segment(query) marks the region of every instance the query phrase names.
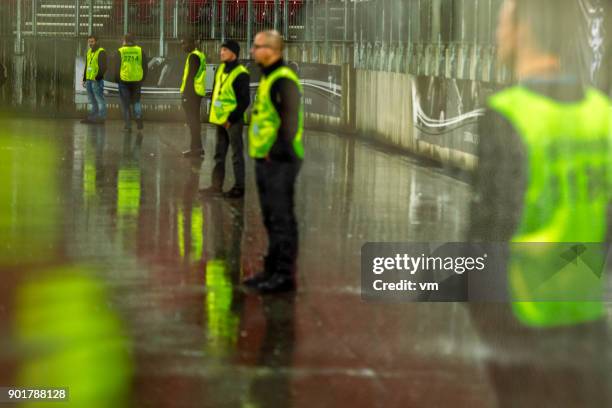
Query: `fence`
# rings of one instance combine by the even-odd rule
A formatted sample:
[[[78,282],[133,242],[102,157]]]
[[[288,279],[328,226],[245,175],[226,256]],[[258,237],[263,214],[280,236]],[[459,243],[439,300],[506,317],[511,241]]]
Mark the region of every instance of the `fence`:
[[[186,32],[195,33],[200,39],[220,39],[230,37],[245,41],[252,37],[253,33],[266,28],[275,28],[284,33],[288,40],[341,41],[370,42],[376,43],[461,42],[492,43],[494,22],[502,0],[1,0],[0,5],[0,34],[16,33],[19,28],[26,35],[84,35],[92,31],[102,36],[117,37],[130,30],[142,38],[177,38]]]
[[[142,39],[176,39],[185,34],[193,34],[201,40],[233,38],[244,41],[250,41],[255,33],[263,29],[277,29],[290,41],[305,41],[307,30],[311,37],[322,40],[345,40],[345,21],[337,15],[330,15],[330,10],[348,10],[350,1],[338,0],[1,0],[0,5],[0,35],[49,36],[82,36],[93,33],[103,38],[117,38],[127,32],[132,32]],[[314,27],[309,29],[306,25],[310,22]]]

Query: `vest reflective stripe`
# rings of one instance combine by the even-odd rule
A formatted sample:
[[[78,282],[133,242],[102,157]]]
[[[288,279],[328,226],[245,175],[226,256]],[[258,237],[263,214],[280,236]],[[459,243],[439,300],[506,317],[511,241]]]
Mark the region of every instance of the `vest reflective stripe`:
[[[244,73],[249,74],[249,71],[242,65],[238,65],[229,73],[225,73],[225,64],[221,64],[218,68],[215,77],[215,85],[213,91],[209,121],[214,124],[223,125],[227,120],[229,116],[236,108],[238,104],[236,98],[233,86],[235,79],[240,75]]]
[[[88,49],[87,56],[87,61],[86,80],[95,80],[99,73],[99,57],[100,53],[105,50],[100,47],[94,52],[90,49]]]
[[[206,57],[204,53],[196,49],[189,54],[186,60],[185,65],[182,83],[180,90],[181,93],[184,93],[185,88],[188,75],[189,75],[189,60],[192,55],[196,55],[200,61],[200,65],[199,69],[194,78],[194,90],[197,95],[201,96],[205,96],[206,86]]]
[[[300,95],[303,95],[303,90],[298,77],[296,73],[285,65],[273,71],[268,77],[262,75],[256,96],[249,131],[249,153],[251,157],[258,158],[265,158],[276,140],[279,127],[281,123],[280,117],[271,99],[270,94],[271,88],[275,81],[281,78],[285,78],[290,80],[295,83],[298,88]],[[293,140],[293,147],[297,157],[303,158],[304,152],[302,141],[303,127],[303,105],[300,98],[298,125],[297,132]]]
[[[124,46],[119,49],[121,60],[120,77],[121,81],[128,82],[137,82],[142,81],[144,74],[142,66],[143,59],[142,56],[142,49],[138,46]]]
[[[607,97],[593,89],[587,90],[584,99],[577,103],[559,103],[530,91],[524,87],[516,86],[493,96],[489,102],[491,108],[504,116],[514,127],[521,137],[527,153],[528,184],[526,190],[521,221],[512,242],[604,242],[606,233],[606,211],[610,198],[612,151],[610,137],[610,103]],[[538,261],[542,254],[526,254],[510,251],[509,282],[514,299],[542,299],[541,294],[555,290],[585,293],[602,292],[603,286],[601,279],[596,279],[589,288],[584,286],[584,275],[566,276],[564,281],[533,285],[535,274],[542,274]],[[580,302],[576,301],[550,302],[521,301],[512,303],[515,316],[526,325],[544,327],[568,325],[595,320],[603,317],[604,311],[602,302]]]

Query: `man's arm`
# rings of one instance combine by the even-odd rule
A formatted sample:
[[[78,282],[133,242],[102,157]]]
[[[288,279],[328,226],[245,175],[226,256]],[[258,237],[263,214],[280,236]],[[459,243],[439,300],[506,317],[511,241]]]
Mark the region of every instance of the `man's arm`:
[[[114,72],[115,82],[118,83],[120,82],[121,59],[121,55],[119,51],[118,50],[115,54],[114,63]]]
[[[231,124],[235,123],[239,121],[243,118],[244,114],[250,103],[250,76],[246,73],[241,73],[236,79],[233,84],[233,88],[236,96],[237,101],[237,105],[233,112],[229,115],[228,120]]]
[[[87,57],[85,57],[85,62],[83,74],[82,81],[84,83],[86,82],[86,78],[87,68],[88,64]]]
[[[510,123],[498,113],[488,110],[479,122],[478,131],[479,136],[478,153],[478,165],[473,178],[473,192],[474,196],[471,208],[471,221],[468,236],[468,241],[492,242],[507,242],[511,240],[521,220],[527,180],[527,159],[524,145],[520,137]]]
[[[107,60],[108,60],[107,56],[106,51],[101,51],[98,57],[99,72],[98,73],[97,80],[103,79],[105,74],[107,70]]]
[[[280,78],[274,83],[271,89],[271,96],[273,104],[279,115],[281,122],[276,140],[270,151],[269,157],[274,160],[283,161],[292,161],[297,159],[292,145],[298,129],[298,120],[300,101],[301,96],[297,85],[292,81],[285,78]]]
[[[142,80],[143,82],[146,78],[148,73],[148,60],[147,56],[143,50],[142,55],[142,62],[143,76]]]

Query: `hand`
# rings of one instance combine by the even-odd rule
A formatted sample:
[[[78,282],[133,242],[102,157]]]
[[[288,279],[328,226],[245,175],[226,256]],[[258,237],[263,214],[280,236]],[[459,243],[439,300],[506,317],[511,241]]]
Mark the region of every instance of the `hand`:
[[[226,121],[223,126],[225,129],[229,129],[231,127],[231,123],[228,121]]]
[[[82,84],[82,85],[85,89],[86,85],[86,81],[83,81]]]

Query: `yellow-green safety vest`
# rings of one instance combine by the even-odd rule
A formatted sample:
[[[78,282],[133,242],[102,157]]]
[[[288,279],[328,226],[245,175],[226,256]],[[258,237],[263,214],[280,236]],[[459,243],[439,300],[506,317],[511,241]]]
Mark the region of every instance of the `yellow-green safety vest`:
[[[98,75],[99,71],[99,56],[101,52],[106,51],[100,46],[95,52],[90,48],[88,49],[87,56],[86,80],[95,80]]]
[[[225,64],[221,64],[218,68],[215,77],[215,83],[213,91],[209,121],[214,124],[223,125],[227,120],[229,116],[236,108],[238,104],[236,98],[233,86],[235,79],[240,75],[245,73],[249,74],[247,68],[240,64],[235,67],[230,73],[225,73]]]
[[[200,66],[194,78],[194,90],[197,95],[201,96],[205,96],[206,86],[206,57],[204,53],[196,49],[188,55],[185,64],[184,73],[182,83],[180,90],[181,94],[183,94],[185,90],[187,78],[189,74],[189,60],[191,55],[195,55],[199,58],[200,62]]]
[[[303,89],[297,75],[293,70],[286,66],[281,66],[267,76],[263,75],[261,77],[255,100],[249,131],[249,153],[252,158],[265,158],[274,144],[281,124],[281,119],[271,99],[270,92],[275,81],[281,78],[285,78],[295,83],[301,95],[303,95]],[[303,106],[300,96],[300,101],[297,133],[293,139],[293,147],[297,157],[304,158],[304,151],[302,142],[303,128]]]
[[[610,133],[610,100],[595,89],[587,89],[583,100],[575,103],[561,103],[516,85],[489,98],[489,107],[502,115],[513,125],[526,148],[527,183],[521,220],[512,241],[537,243],[600,243],[605,241],[607,225],[606,211],[611,198],[612,155]],[[585,301],[565,301],[562,295],[560,301],[540,301],[551,295],[567,293],[580,295],[574,299],[582,299],[581,294],[603,293],[603,280],[597,278],[586,268],[575,267],[552,278],[540,279],[553,266],[542,260],[546,254],[536,250],[529,253],[511,245],[508,276],[512,299],[517,300],[512,305],[515,316],[527,326],[548,327],[571,325],[596,320],[604,316],[603,303],[589,296]],[[559,257],[551,252],[547,255]]]
[[[142,81],[144,74],[142,66],[143,61],[142,52],[142,48],[139,46],[124,46],[119,49],[121,60],[120,77],[121,81],[128,82],[137,82]]]

